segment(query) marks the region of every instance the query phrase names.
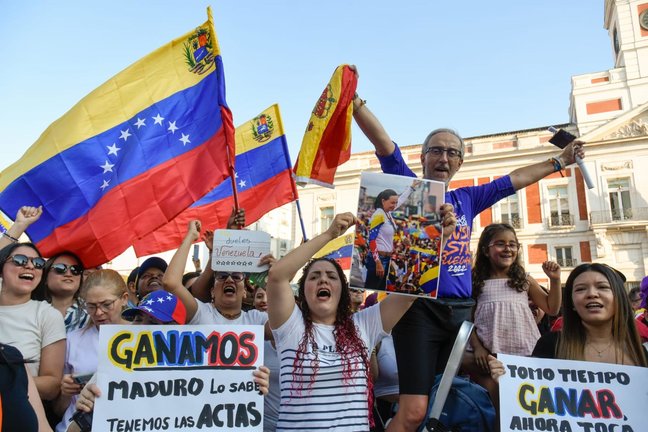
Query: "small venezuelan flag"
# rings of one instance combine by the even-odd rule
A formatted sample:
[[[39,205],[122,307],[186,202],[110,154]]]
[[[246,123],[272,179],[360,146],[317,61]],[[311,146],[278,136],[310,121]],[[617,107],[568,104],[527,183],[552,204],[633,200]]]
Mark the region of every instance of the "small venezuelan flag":
[[[349,270],[351,267],[351,259],[353,251],[354,239],[354,233],[350,233],[339,237],[329,242],[312,257],[319,258],[323,257],[335,260],[340,265],[343,270]]]

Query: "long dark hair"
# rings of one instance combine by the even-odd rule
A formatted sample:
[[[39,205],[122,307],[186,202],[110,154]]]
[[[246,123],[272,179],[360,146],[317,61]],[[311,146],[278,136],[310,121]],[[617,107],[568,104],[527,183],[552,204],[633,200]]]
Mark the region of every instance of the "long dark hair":
[[[305,327],[305,331],[299,344],[293,364],[293,378],[295,382],[299,381],[296,377],[303,373],[303,366],[304,356],[308,349],[308,345],[314,343],[313,324],[305,294],[305,284],[311,268],[317,262],[324,261],[333,265],[341,282],[341,289],[340,300],[337,309],[333,332],[337,352],[340,356],[343,369],[343,378],[344,382],[350,381],[354,372],[362,365],[352,362],[352,357],[359,355],[365,368],[367,383],[369,405],[370,423],[372,419],[373,393],[373,383],[371,379],[369,358],[366,346],[362,340],[352,318],[349,284],[343,270],[336,261],[326,258],[317,258],[311,260],[304,268],[298,283],[299,287],[297,302],[301,304],[301,311]],[[319,367],[318,352],[314,352],[313,371],[308,388],[314,384]]]
[[[388,199],[393,196],[397,196],[398,194],[397,192],[391,189],[386,189],[382,191],[381,191],[375,199],[374,202],[374,208],[377,209],[382,209],[384,210],[382,201]]]
[[[607,265],[598,263],[585,263],[576,267],[570,274],[566,282],[563,298],[563,326],[556,354],[558,358],[573,360],[583,360],[585,356],[585,347],[587,340],[587,331],[574,306],[572,295],[575,279],[582,274],[589,271],[600,273],[608,280],[615,300],[615,307],[612,325],[612,339],[617,348],[616,353],[621,354],[621,358],[616,358],[619,363],[623,363],[623,358],[626,353],[637,366],[648,366],[647,360],[634,321],[634,311],[625,291],[624,284],[625,277],[617,270]]]
[[[22,246],[31,248],[36,252],[39,257],[43,257],[35,244],[28,242],[22,243],[12,243],[6,246],[0,250],[0,277],[5,265],[10,256],[12,256],[14,251],[18,248]]]
[[[493,237],[497,234],[504,231],[509,231],[513,233],[517,241],[517,236],[514,229],[511,225],[504,223],[495,223],[487,226],[482,233],[479,240],[476,254],[472,271],[472,295],[475,299],[481,294],[485,280],[489,279],[493,270],[488,254],[489,245]],[[507,274],[508,278],[507,285],[519,292],[522,292],[529,289],[529,285],[527,278],[518,249],[516,259],[508,270]]]
[[[43,272],[41,280],[37,287],[32,293],[32,299],[42,301],[52,302],[52,298],[51,293],[47,284],[47,279],[53,265],[58,258],[65,256],[73,258],[79,265],[83,266],[83,263],[79,257],[74,253],[70,251],[65,251],[57,254],[48,259],[43,269]],[[80,276],[79,286],[74,295],[74,300],[78,301],[79,296],[83,282],[83,272]]]

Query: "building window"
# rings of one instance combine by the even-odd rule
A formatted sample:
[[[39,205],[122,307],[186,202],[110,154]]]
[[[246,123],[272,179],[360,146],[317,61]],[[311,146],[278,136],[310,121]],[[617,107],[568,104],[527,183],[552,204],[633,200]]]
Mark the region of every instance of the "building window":
[[[320,210],[320,232],[322,233],[327,230],[330,226],[334,218],[334,207],[321,207]]]
[[[611,212],[613,220],[623,220],[632,218],[630,198],[629,178],[615,178],[613,179],[608,179],[608,192]]]
[[[576,260],[572,258],[572,247],[555,247],[557,263],[562,267],[574,267],[577,265]]]
[[[549,225],[553,227],[558,226],[569,226],[574,225],[569,210],[569,205],[567,188],[566,184],[561,186],[554,186],[548,187],[548,191],[550,210],[550,221]]]
[[[497,205],[499,209],[501,222],[509,224],[515,228],[521,228],[521,223],[519,209],[519,203],[517,194],[513,194],[500,201]]]

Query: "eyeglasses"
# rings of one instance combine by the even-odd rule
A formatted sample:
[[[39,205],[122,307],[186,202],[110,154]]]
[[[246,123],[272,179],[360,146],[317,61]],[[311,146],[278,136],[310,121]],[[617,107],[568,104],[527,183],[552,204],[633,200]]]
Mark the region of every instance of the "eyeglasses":
[[[28,257],[22,254],[15,254],[17,255],[10,256],[7,260],[7,262],[10,261],[16,266],[21,267],[26,267],[30,260],[35,269],[41,269],[45,266],[46,260],[40,257]]]
[[[229,273],[227,272],[217,272],[215,275],[216,280],[220,281],[224,281],[231,277],[233,281],[239,282],[244,280],[245,278],[245,274],[240,272]]]
[[[520,244],[516,242],[508,242],[508,243],[501,241],[497,241],[499,242],[494,242],[489,244],[488,247],[493,247],[499,250],[504,250],[508,248],[513,251],[515,251],[519,249],[520,248]]]
[[[83,266],[79,265],[69,265],[62,263],[58,263],[51,266],[52,270],[61,275],[65,274],[69,268],[72,275],[77,276],[81,275],[84,270]]]
[[[430,154],[435,157],[439,157],[445,152],[447,155],[448,159],[452,159],[454,160],[462,158],[462,151],[452,148],[448,148],[437,146],[432,146],[425,149],[424,154]]]
[[[356,293],[364,293],[365,291],[366,290],[362,289],[351,288],[350,291]]]
[[[106,301],[99,303],[85,303],[84,306],[86,311],[90,314],[95,314],[99,310],[105,313],[110,312],[114,307],[115,302],[120,298],[116,298],[111,301]]]

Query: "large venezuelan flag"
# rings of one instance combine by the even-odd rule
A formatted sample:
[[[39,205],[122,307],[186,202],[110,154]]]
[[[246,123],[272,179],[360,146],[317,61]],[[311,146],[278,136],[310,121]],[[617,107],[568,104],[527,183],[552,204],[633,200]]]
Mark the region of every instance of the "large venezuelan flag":
[[[350,233],[339,237],[329,242],[312,257],[317,258],[323,257],[335,260],[340,265],[343,270],[349,270],[351,267],[351,261],[354,243],[354,233]]]
[[[295,177],[298,184],[303,185],[307,183],[311,183],[333,188],[334,175],[338,166],[350,159],[351,149],[351,125],[353,110],[353,99],[357,85],[357,77],[348,65],[342,65],[337,67],[332,77],[317,102],[313,110],[303,138],[302,145],[294,169]]]
[[[44,211],[39,221],[28,228],[28,234],[47,257],[65,249],[76,252],[87,267],[103,264],[121,253],[137,239],[168,222],[228,176],[227,152],[234,153],[233,128],[231,114],[225,100],[225,87],[222,60],[209,8],[208,22],[164,46],[125,69],[85,97],[64,115],[49,126],[22,158],[0,174],[0,209],[7,214],[15,214],[22,205],[43,206]]]
[[[298,198],[292,174],[289,153],[278,106],[276,104],[264,110],[260,115],[236,128],[236,182],[238,194],[239,206],[245,210],[247,224],[251,224],[273,209]],[[211,229],[225,228],[228,219],[234,205],[231,179],[228,178],[172,221],[134,244],[135,251],[138,256],[148,255],[178,247],[186,233],[188,222],[195,219],[201,220],[203,227]]]

